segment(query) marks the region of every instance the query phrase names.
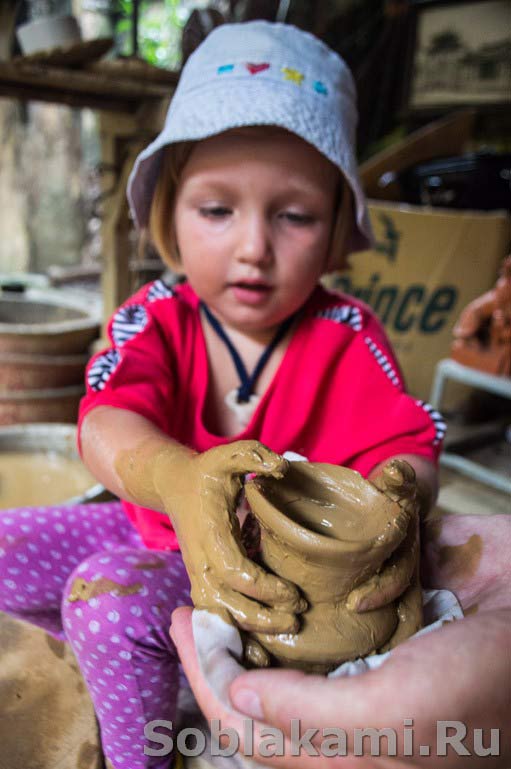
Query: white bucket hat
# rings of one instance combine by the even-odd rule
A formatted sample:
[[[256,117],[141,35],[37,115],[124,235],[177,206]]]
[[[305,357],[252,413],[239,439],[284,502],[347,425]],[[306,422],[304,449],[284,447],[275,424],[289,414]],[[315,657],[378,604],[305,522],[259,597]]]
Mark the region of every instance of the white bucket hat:
[[[186,62],[167,114],[164,128],[155,140],[138,155],[128,182],[127,194],[133,217],[139,227],[147,227],[152,198],[160,169],[163,149],[169,144],[203,139],[230,129],[245,126],[272,125],[284,128],[310,143],[339,168],[350,185],[354,195],[356,214],[352,233],[347,244],[347,253],[369,248],[373,240],[365,200],[358,174],[355,154],[357,114],[355,85],[351,73],[342,58],[313,35],[290,25],[260,21],[240,24],[225,24],[214,29]]]

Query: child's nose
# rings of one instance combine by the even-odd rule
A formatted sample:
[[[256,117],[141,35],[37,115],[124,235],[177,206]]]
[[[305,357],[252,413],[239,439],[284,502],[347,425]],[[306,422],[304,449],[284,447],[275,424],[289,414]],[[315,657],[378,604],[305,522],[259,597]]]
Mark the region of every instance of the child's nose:
[[[240,232],[236,256],[239,261],[249,263],[260,265],[266,265],[272,262],[273,255],[270,226],[264,216],[256,215],[244,218],[240,225]]]

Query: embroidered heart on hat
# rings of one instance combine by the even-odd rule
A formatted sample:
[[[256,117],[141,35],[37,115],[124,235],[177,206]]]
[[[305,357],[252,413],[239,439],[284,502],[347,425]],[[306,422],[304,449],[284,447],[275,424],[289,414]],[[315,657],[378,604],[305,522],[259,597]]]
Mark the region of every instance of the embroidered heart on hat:
[[[270,63],[247,63],[246,66],[247,70],[253,75],[270,68]]]

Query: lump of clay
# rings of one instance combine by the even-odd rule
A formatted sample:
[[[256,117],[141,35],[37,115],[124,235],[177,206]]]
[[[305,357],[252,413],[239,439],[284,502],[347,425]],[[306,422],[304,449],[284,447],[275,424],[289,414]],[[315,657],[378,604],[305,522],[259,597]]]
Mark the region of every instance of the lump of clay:
[[[422,623],[421,594],[418,578],[418,530],[414,470],[405,462],[391,460],[374,486],[358,473],[335,465],[301,462],[292,464],[282,479],[256,477],[245,486],[247,499],[261,530],[260,561],[268,570],[297,584],[310,606],[301,617],[302,627],[297,634],[254,634],[248,641],[246,648],[247,659],[257,665],[274,663],[315,672],[326,672],[349,660],[391,647],[415,632]],[[384,579],[388,588],[396,580],[403,589],[398,598],[382,608],[357,613],[358,601],[381,584]]]

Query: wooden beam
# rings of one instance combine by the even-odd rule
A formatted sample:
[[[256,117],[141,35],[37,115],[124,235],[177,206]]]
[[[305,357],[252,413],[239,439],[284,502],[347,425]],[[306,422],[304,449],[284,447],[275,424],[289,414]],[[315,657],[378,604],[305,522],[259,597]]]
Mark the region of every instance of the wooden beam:
[[[55,104],[62,104],[76,108],[88,108],[101,111],[106,110],[117,113],[132,114],[136,111],[138,104],[115,100],[111,97],[78,94],[70,92],[52,91],[44,92],[38,87],[24,85],[8,84],[0,81],[0,98],[22,101],[36,101]]]
[[[169,84],[150,82],[122,76],[43,65],[7,61],[0,63],[0,96],[65,103],[75,106],[114,110],[135,111],[142,101],[158,100],[169,97]]]

